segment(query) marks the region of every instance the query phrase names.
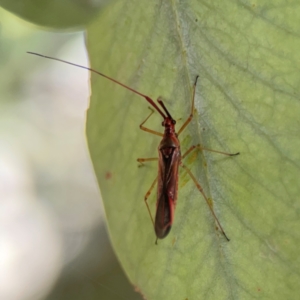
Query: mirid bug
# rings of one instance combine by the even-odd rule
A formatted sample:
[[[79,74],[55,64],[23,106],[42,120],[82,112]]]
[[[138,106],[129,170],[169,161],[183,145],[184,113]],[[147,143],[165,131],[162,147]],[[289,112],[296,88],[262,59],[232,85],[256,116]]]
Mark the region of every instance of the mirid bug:
[[[155,111],[150,108],[151,112],[145,120],[140,125],[140,129],[158,136],[163,137],[158,148],[158,158],[139,158],[138,162],[142,164],[149,161],[158,161],[158,175],[152,184],[145,196],[144,200],[150,216],[155,232],[157,239],[162,239],[166,237],[170,231],[174,220],[174,215],[178,192],[178,176],[179,166],[183,167],[194,182],[197,188],[203,196],[210,210],[222,233],[229,242],[229,240],[218,219],[210,203],[201,186],[195,177],[187,167],[181,161],[193,151],[197,149],[223,154],[229,156],[234,156],[239,154],[239,152],[233,154],[205,148],[200,145],[193,145],[181,156],[180,143],[178,137],[192,120],[194,113],[194,104],[196,87],[198,76],[196,78],[193,87],[192,103],[190,115],[176,133],[175,126],[176,122],[167,109],[161,99],[157,99],[159,106],[149,97],[112,78],[93,69],[63,60],[31,52],[27,53],[45,58],[54,60],[85,69],[97,74],[119,85],[144,98],[163,118],[162,126],[164,127],[164,133],[158,132],[143,126]],[[154,220],[147,201],[148,197],[157,183],[157,192],[156,213]]]

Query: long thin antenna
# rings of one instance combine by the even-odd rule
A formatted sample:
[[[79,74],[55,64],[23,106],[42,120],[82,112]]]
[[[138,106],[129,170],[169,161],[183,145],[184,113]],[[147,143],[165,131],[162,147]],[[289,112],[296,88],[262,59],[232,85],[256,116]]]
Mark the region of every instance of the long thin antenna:
[[[165,106],[162,100],[160,99],[157,100],[157,101],[162,107],[167,115],[170,119],[174,120]]]
[[[27,52],[27,53],[49,59],[57,61],[74,66],[84,69],[88,70],[101,76],[135,93],[145,98],[147,102],[151,104],[161,115],[165,120],[166,117],[165,115],[161,110],[151,98],[139,92],[120,82],[110,77],[91,68],[90,68],[80,65],[73,63],[60,59],[48,56],[43,55],[38,53],[31,52]]]

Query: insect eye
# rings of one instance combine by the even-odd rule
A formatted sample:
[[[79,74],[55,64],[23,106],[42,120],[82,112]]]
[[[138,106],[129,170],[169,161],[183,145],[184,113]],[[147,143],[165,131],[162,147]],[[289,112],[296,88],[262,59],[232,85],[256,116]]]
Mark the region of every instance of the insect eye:
[[[176,122],[175,120],[174,120],[172,120],[172,124],[174,124],[175,126]]]
[[[164,125],[164,121],[160,124],[162,124],[163,127]]]

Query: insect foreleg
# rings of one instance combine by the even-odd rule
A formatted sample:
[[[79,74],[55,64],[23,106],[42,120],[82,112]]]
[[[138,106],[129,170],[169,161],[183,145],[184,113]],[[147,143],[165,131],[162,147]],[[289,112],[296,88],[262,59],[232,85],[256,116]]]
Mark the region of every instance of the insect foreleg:
[[[154,112],[154,110],[152,108],[148,107],[151,111],[151,112],[147,118],[141,123],[139,127],[140,127],[141,130],[151,133],[155,135],[157,135],[163,137],[163,134],[159,132],[153,130],[145,127],[143,126],[146,122],[152,115]]]
[[[196,76],[196,77],[193,88],[193,92],[192,101],[191,112],[188,118],[185,122],[181,127],[178,132],[178,136],[179,136],[181,132],[182,132],[191,121],[193,117],[195,108],[194,106],[195,94],[196,87],[197,81],[199,76]]]

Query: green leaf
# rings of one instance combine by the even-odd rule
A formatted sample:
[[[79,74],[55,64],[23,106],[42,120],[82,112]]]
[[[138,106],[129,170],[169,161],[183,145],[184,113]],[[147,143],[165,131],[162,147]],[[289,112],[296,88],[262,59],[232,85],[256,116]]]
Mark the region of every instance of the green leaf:
[[[85,25],[96,17],[102,7],[108,0],[79,1],[75,0],[50,0],[52,1],[44,0],[0,0],[0,6],[9,11],[26,20],[39,25],[57,29],[64,29],[77,28]]]
[[[155,244],[155,235],[143,198],[157,174],[157,162],[151,162],[139,169],[136,159],[140,157],[157,157],[157,147],[161,138],[139,130],[139,125],[149,113],[145,99],[99,76],[92,76],[92,97],[87,119],[87,133],[90,152],[104,201],[111,238],[116,252],[132,283],[148,300],[171,299],[297,299],[299,292],[299,243],[300,145],[299,127],[300,105],[299,97],[300,77],[300,32],[298,19],[300,7],[299,1],[251,1],[153,1],[145,3],[137,1],[120,2],[108,7],[102,15],[88,30],[88,48],[92,67],[153,98],[163,96],[167,107],[180,125],[188,117],[191,108],[192,86],[196,75],[200,76],[196,91],[196,113],[193,121],[180,137],[182,153],[191,146],[199,143],[208,148],[229,152],[241,152],[241,156],[229,157],[205,151],[190,156],[185,161],[211,200],[217,216],[230,239],[228,243],[216,228],[216,224],[204,199],[186,172],[179,173],[179,193],[174,223],[169,236]],[[160,116],[156,113],[147,123],[147,127],[162,131]],[[148,198],[152,213],[155,214],[156,191]]]

